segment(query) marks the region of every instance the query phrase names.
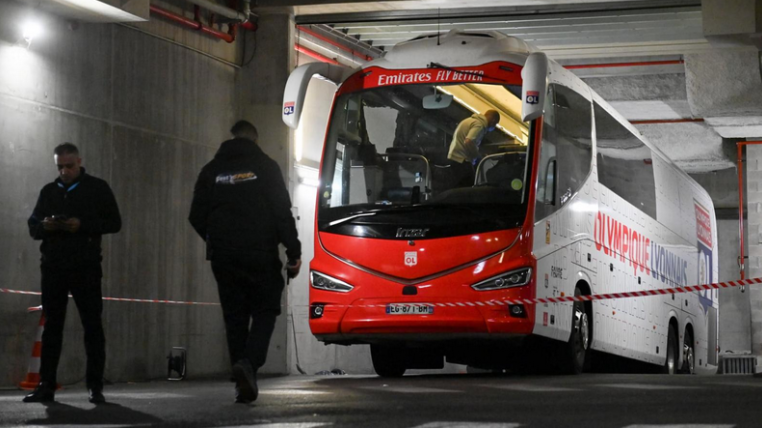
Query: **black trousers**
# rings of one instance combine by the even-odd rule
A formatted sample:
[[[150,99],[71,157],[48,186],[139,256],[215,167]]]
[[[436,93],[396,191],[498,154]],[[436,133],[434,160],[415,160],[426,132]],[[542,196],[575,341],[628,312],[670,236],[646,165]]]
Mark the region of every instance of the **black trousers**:
[[[40,374],[41,381],[55,385],[57,381],[57,370],[62,349],[63,331],[66,318],[69,292],[71,294],[77,307],[84,330],[84,341],[87,358],[86,381],[88,388],[102,387],[105,364],[105,337],[101,317],[103,308],[101,283],[102,273],[100,263],[81,268],[60,270],[43,269],[41,286],[43,311],[46,319],[42,339]]]
[[[465,161],[461,163],[451,161],[450,182],[450,188],[471,187],[474,185],[475,178],[474,167],[470,161]]]
[[[257,256],[226,258],[215,258],[212,262],[212,269],[217,283],[226,329],[231,365],[242,359],[249,359],[255,370],[264,365],[276,318],[280,313],[280,299],[285,284],[281,270],[282,265],[277,255],[268,253]]]

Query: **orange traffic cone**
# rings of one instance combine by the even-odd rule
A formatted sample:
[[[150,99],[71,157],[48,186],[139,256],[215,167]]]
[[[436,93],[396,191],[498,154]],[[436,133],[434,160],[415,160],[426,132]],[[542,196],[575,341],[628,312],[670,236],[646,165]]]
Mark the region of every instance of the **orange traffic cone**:
[[[40,362],[42,342],[42,337],[45,321],[44,313],[41,313],[41,316],[28,368],[28,372],[25,380],[19,384],[20,388],[25,389],[32,389],[36,388],[40,381],[40,376],[39,372],[40,368]],[[42,306],[37,307],[30,307],[27,312],[42,311]]]

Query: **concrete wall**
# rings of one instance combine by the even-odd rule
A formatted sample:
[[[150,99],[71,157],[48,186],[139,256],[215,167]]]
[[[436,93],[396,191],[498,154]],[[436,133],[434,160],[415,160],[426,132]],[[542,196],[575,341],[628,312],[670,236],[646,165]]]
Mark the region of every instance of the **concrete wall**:
[[[82,24],[74,31],[62,19],[43,15],[46,33],[26,51],[14,46],[18,21],[29,11],[20,3],[0,1],[0,195],[3,203],[0,207],[0,288],[39,291],[38,243],[29,238],[26,223],[41,187],[56,177],[51,150],[57,144],[67,140],[79,145],[87,171],[110,182],[123,215],[123,230],[104,241],[104,296],[218,302],[216,287],[201,243],[186,221],[197,172],[213,155],[237,116],[236,67],[212,58],[238,62],[236,47],[160,21],[138,25],[145,31],[153,31],[204,52],[198,52],[124,26],[109,24]],[[141,380],[166,376],[166,355],[172,346],[186,346],[190,376],[225,373],[229,368],[221,312],[218,306],[187,306],[106,301],[104,309],[107,349],[106,379],[113,381]],[[14,386],[24,378],[40,315],[28,315],[25,308],[40,304],[39,296],[0,293],[0,387]],[[74,305],[70,305],[59,377],[64,385],[84,378],[84,353],[81,328]]]
[[[736,288],[719,289],[720,315],[719,342],[721,353],[732,352],[751,352],[750,303],[750,291],[747,287],[745,293]],[[740,275],[737,263],[737,259],[739,252],[739,232],[737,220],[718,220],[719,275],[719,281],[731,281],[739,279]]]

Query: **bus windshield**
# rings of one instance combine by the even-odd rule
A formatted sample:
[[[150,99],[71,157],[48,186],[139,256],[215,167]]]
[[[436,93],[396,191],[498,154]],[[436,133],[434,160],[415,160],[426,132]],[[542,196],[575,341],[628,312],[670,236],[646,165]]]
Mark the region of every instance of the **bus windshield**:
[[[350,235],[383,238],[399,238],[398,229],[407,226],[430,230],[426,238],[461,235],[518,227],[526,217],[530,174],[530,124],[521,121],[521,85],[470,83],[396,85],[365,89],[339,95],[335,102],[324,150],[318,210],[318,230]]]

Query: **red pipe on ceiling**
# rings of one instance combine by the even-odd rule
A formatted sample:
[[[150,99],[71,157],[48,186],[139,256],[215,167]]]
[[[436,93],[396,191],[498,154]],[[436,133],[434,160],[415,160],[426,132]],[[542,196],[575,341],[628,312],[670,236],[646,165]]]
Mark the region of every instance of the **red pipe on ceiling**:
[[[339,61],[334,60],[307,48],[297,44],[294,45],[295,50],[299,52],[309,56],[322,62],[331,64],[336,65],[340,65]]]
[[[248,30],[253,31],[257,31],[257,25],[249,21],[244,23],[235,24],[230,26],[229,34],[210,27],[205,26],[200,22],[172,12],[152,4],[151,3],[150,8],[151,13],[162,17],[190,28],[201,31],[201,32],[223,40],[231,44],[235,39],[235,35],[237,27],[241,27]]]
[[[201,32],[223,40],[229,43],[233,42],[235,40],[234,36],[203,25],[202,23],[194,20],[174,13],[159,7],[152,4],[150,7],[150,11],[154,14],[183,25],[187,27],[201,31]]]
[[[623,67],[652,66],[663,65],[667,65],[684,64],[684,60],[668,60],[664,61],[654,61],[636,62],[614,63],[590,64],[568,65],[562,67],[569,69],[583,69],[600,68]]]
[[[250,21],[247,21],[247,22],[236,24],[235,27],[241,27],[245,29],[253,32],[257,30],[258,26],[254,23]]]
[[[330,44],[340,49],[366,61],[370,61],[373,60],[373,57],[363,54],[354,50],[331,39],[318,33],[311,30],[303,26],[297,26],[298,30],[303,32],[322,41]]]

